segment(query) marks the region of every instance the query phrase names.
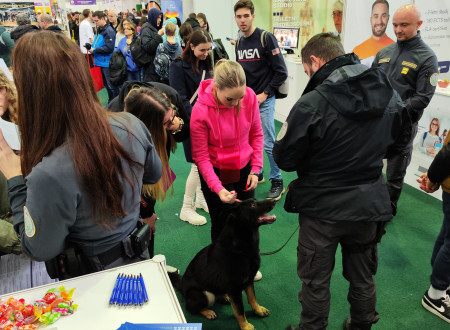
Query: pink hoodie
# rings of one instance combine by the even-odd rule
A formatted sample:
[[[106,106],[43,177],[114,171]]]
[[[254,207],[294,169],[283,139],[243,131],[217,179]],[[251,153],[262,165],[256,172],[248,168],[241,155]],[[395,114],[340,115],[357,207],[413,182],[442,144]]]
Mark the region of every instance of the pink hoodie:
[[[218,194],[224,188],[218,177],[214,172],[213,167],[219,168],[217,160],[218,154],[220,147],[220,134],[223,147],[234,150],[239,147],[240,162],[239,169],[244,168],[251,160],[251,171],[259,173],[263,165],[263,134],[260,117],[259,108],[256,96],[252,89],[246,86],[246,92],[244,98],[241,102],[241,108],[238,116],[236,106],[230,109],[223,105],[219,105],[219,114],[217,110],[217,105],[213,93],[213,80],[209,79],[201,82],[197,101],[194,106],[192,111],[190,125],[192,152],[193,159],[197,165],[202,176],[212,191]],[[235,132],[237,127],[240,132]]]

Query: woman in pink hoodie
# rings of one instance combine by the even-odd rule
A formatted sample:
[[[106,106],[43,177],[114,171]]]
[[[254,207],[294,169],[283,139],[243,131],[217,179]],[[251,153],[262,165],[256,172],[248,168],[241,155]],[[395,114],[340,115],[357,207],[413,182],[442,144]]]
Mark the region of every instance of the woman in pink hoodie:
[[[199,170],[202,188],[209,210],[212,224],[211,237],[213,241],[218,238],[225,224],[227,212],[231,206],[238,198],[242,200],[254,197],[254,192],[258,182],[258,174],[263,165],[263,135],[257,99],[252,89],[246,87],[246,81],[245,74],[240,64],[227,60],[220,60],[216,65],[213,78],[201,82],[198,99],[192,111],[191,120],[191,138],[193,158]]]

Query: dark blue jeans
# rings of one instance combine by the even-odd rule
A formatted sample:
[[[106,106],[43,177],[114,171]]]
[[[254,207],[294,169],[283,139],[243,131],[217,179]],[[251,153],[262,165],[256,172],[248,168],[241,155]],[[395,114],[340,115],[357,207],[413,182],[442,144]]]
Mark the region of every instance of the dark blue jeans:
[[[450,194],[443,191],[443,207],[444,217],[442,226],[439,234],[436,240],[431,260],[432,272],[430,279],[432,285],[435,289],[442,290],[446,290],[450,284]]]
[[[101,67],[102,76],[104,85],[105,89],[106,88],[108,95],[108,104],[117,96],[119,95],[119,88],[116,86],[112,85],[111,81],[110,80],[110,72],[109,67]]]

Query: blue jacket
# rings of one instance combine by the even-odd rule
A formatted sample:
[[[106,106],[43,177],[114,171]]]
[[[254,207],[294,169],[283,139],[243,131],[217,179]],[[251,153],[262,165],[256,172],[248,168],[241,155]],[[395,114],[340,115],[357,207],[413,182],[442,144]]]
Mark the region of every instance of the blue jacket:
[[[127,38],[128,37],[125,37],[120,40],[117,48],[121,51],[126,60],[127,66],[127,71],[134,72],[140,71],[139,70],[139,69],[133,60],[132,55],[130,51],[130,46],[126,44]]]
[[[93,42],[92,46],[94,50],[93,52],[94,58],[95,66],[102,67],[109,67],[109,62],[115,47],[115,33],[110,25],[106,25],[102,28],[98,29]]]

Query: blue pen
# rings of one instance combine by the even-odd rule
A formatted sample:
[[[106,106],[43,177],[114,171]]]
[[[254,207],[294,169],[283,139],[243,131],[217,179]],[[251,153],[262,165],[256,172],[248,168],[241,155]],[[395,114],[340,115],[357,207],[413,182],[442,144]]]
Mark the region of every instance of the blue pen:
[[[122,287],[122,285],[124,281],[124,275],[126,274],[120,274],[119,283],[115,292],[113,299],[113,304],[117,304],[119,299],[119,297]]]
[[[137,278],[138,291],[138,295],[139,305],[143,306],[144,299],[142,287],[141,283],[138,277]]]
[[[111,296],[109,303],[110,305],[114,303],[114,298],[117,292],[120,285],[121,274],[119,274],[116,279],[115,283]]]
[[[141,272],[140,274],[140,281],[141,283],[144,296],[144,302],[148,302],[149,299],[147,293],[144,281]]]
[[[125,289],[124,298],[124,305],[128,305],[130,301],[129,298],[130,289],[130,285],[131,275],[127,277]]]
[[[137,276],[133,276],[133,303],[134,305],[138,305],[138,297],[137,280]]]
[[[122,305],[124,301],[124,298],[125,288],[127,276],[126,275],[123,279],[122,284],[120,290],[119,299],[118,297],[118,302],[116,302],[120,305]]]

